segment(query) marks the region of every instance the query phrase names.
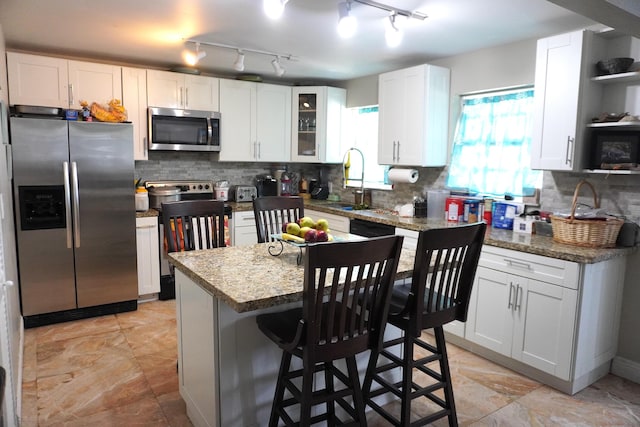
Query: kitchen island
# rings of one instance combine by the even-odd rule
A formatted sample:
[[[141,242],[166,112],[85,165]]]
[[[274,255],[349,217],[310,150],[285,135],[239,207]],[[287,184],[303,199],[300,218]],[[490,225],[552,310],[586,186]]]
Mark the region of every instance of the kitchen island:
[[[265,426],[268,420],[282,351],[260,332],[254,318],[261,313],[284,310],[301,304],[303,284],[303,266],[296,263],[300,248],[286,243],[280,256],[269,255],[270,242],[246,247],[231,247],[169,254],[170,262],[175,266],[179,372],[180,392],[187,405],[187,414],[195,426]],[[413,268],[414,251],[403,249],[398,269],[398,278],[409,277]],[[364,371],[369,356],[365,353],[360,355],[357,365]]]
[[[504,230],[488,229],[466,324],[457,322],[446,326],[448,340],[471,351],[569,394],[573,394],[607,374],[616,351],[624,275],[625,258],[633,249],[586,249],[555,243],[550,237],[523,235]],[[269,255],[269,243],[255,245],[170,254],[171,263],[176,266],[176,288],[180,378],[180,392],[186,403],[189,416],[195,426],[265,426],[270,410],[281,351],[258,330],[255,319],[259,313],[284,310],[301,303],[304,269],[296,263],[300,248],[285,244],[283,253],[277,257]],[[398,279],[410,277],[413,265],[414,251],[404,247],[397,274]],[[422,229],[448,226],[444,221],[423,220]],[[358,365],[364,368],[368,354],[362,354]],[[386,334],[398,334],[395,328],[389,327]]]

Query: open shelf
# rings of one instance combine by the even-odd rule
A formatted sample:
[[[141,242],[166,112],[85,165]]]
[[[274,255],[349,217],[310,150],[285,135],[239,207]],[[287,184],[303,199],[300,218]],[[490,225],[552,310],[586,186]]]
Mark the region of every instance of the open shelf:
[[[604,83],[602,84],[625,83],[632,82],[636,81],[640,83],[640,71],[632,71],[634,72],[629,72],[614,74],[600,76],[594,77],[591,80],[595,82]]]
[[[587,124],[587,127],[594,128],[625,128],[625,130],[634,130],[636,129],[640,130],[640,122],[599,122],[597,123],[591,123]]]

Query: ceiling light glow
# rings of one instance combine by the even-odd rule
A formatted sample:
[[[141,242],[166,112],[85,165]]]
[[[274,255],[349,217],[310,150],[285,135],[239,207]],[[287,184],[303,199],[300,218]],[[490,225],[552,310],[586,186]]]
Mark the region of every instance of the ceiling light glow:
[[[196,48],[195,52],[190,50],[185,50],[183,53],[183,59],[186,64],[190,66],[194,66],[202,59],[206,56],[206,52],[200,50],[200,44],[196,42]]]
[[[398,14],[392,13],[385,22],[385,37],[387,46],[393,48],[398,46],[401,44],[403,36],[403,32],[400,26],[400,19],[398,19]]]
[[[357,29],[357,21],[354,16],[350,15],[351,7],[351,2],[341,2],[338,6],[339,19],[337,31],[341,38],[351,38],[355,33]]]
[[[263,8],[266,15],[271,19],[279,19],[282,15],[284,11],[285,5],[289,0],[263,0]]]

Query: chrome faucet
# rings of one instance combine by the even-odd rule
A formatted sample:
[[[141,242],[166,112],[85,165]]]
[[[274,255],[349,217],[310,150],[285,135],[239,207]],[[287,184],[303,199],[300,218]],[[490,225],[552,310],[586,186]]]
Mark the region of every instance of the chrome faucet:
[[[364,156],[361,150],[352,146],[351,148],[347,150],[343,156],[343,188],[346,189],[348,181],[360,181],[361,184],[360,189],[360,205],[364,204]],[[361,174],[360,178],[349,178],[350,158],[350,151],[355,151],[359,153],[361,158]]]

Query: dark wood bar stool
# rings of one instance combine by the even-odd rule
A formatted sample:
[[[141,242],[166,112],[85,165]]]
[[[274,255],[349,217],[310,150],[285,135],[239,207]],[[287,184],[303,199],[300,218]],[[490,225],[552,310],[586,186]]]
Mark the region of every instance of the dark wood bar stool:
[[[402,337],[385,342],[379,355],[372,353],[363,385],[365,402],[394,426],[422,426],[447,416],[450,426],[457,426],[457,417],[447,356],[443,325],[454,320],[466,321],[471,291],[486,229],[485,222],[468,225],[422,231],[419,235],[411,285],[395,285],[392,294],[388,322],[402,330]],[[441,408],[437,412],[416,420],[411,419],[412,401],[423,398],[429,399]],[[374,401],[375,397],[390,393],[401,401],[399,418]],[[435,381],[425,385],[418,385],[413,378],[414,368]],[[421,339],[422,330],[433,329],[436,343],[435,347]],[[402,373],[400,381],[393,383],[388,376],[398,368]],[[428,355],[414,359],[414,346],[420,346]],[[439,370],[427,366],[438,361]],[[443,390],[444,399],[435,394],[439,390]],[[374,389],[374,382],[380,387]]]
[[[315,244],[307,247],[304,259],[303,307],[278,313],[258,315],[256,320],[260,330],[283,350],[269,426],[276,427],[280,419],[287,425],[307,426],[323,421],[328,425],[366,426],[365,408],[355,356],[360,353],[381,346],[392,287],[398,265],[403,237],[389,236],[360,241]],[[290,370],[293,355],[302,361],[302,368]],[[316,372],[324,372],[324,387],[314,382]],[[347,374],[333,362],[345,358]],[[299,410],[299,423],[292,420],[296,406]],[[313,406],[319,412],[324,408],[324,413],[311,415]],[[285,399],[286,390],[291,396]],[[345,421],[340,418],[350,417]]]
[[[182,201],[162,203],[162,215],[165,235],[168,247],[168,252],[175,252],[199,249],[208,249],[218,247],[225,247],[224,222],[224,202],[215,200],[191,200],[189,201]]]
[[[302,197],[292,196],[267,196],[254,199],[253,204],[256,226],[258,243],[262,243],[274,240],[270,235],[281,233],[283,223],[296,222],[304,216],[304,203]]]

